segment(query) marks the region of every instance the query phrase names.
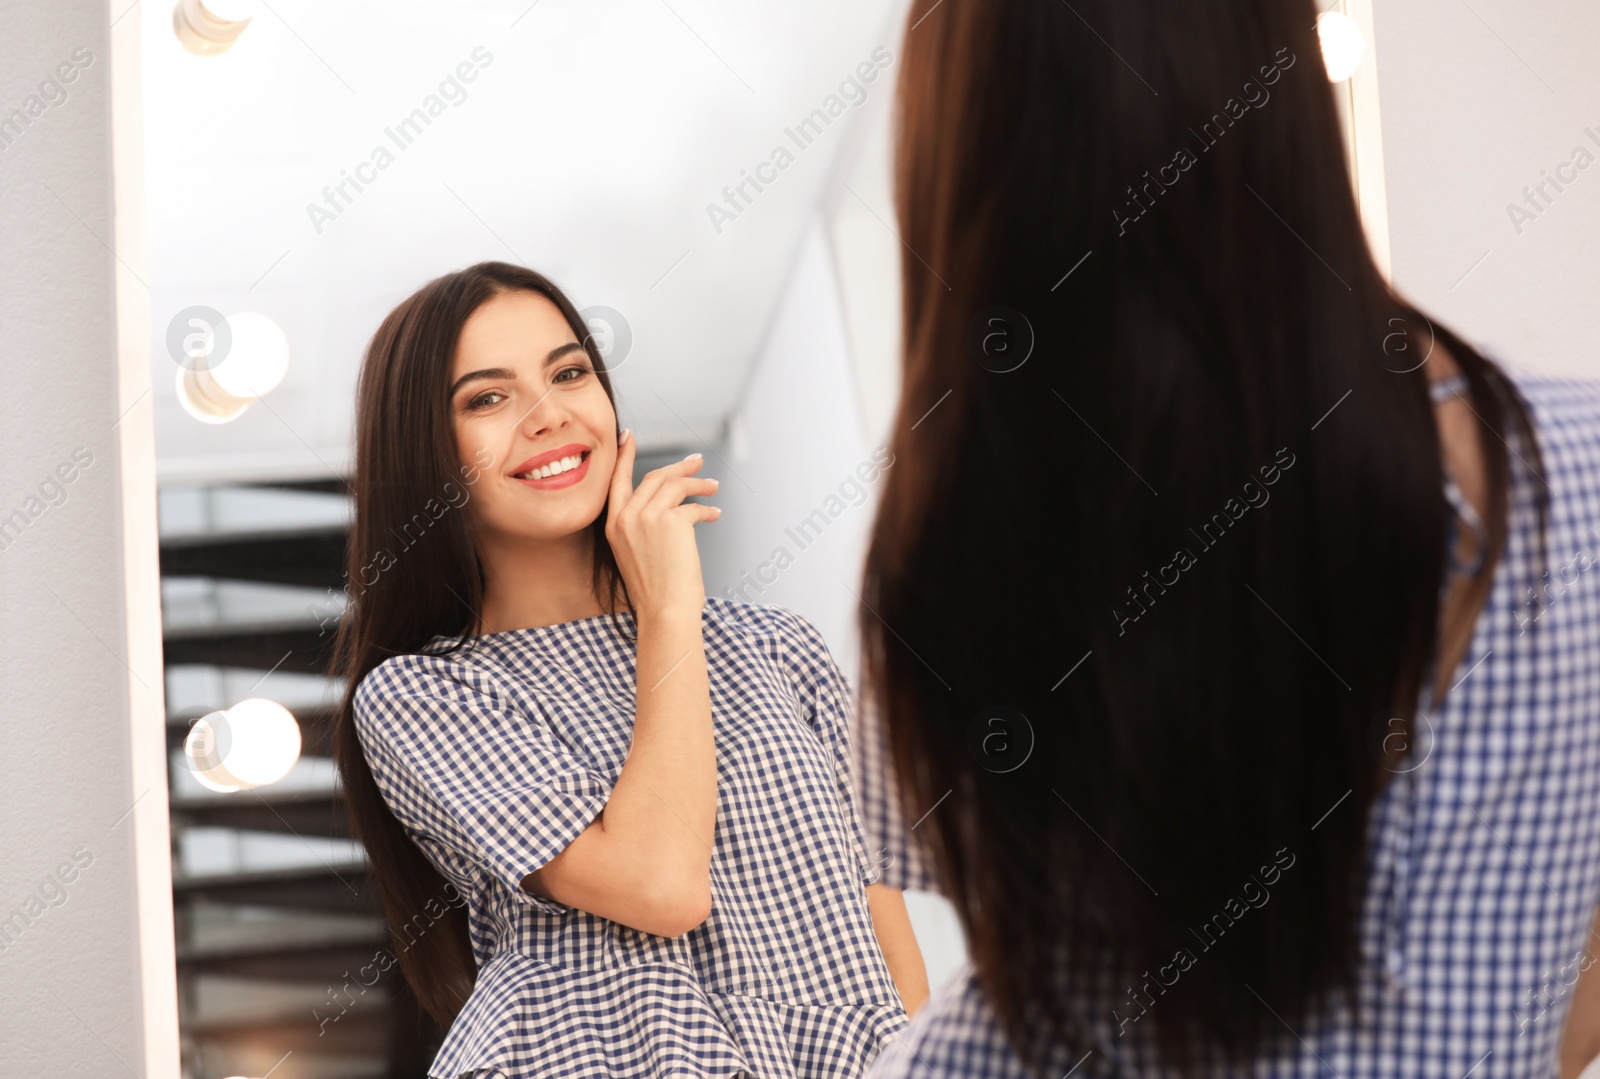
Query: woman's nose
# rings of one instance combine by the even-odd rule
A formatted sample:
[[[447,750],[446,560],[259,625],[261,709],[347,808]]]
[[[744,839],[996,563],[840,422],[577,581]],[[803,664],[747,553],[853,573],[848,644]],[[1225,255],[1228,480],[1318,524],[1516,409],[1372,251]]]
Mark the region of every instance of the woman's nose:
[[[540,390],[537,396],[527,405],[515,425],[530,438],[536,438],[548,431],[556,429],[565,424],[567,417],[565,410],[561,408],[559,400],[547,386]]]

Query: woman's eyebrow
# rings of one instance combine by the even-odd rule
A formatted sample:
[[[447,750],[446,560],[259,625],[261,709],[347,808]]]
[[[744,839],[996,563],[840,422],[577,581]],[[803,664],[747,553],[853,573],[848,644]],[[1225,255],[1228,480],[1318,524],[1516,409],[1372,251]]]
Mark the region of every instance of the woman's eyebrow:
[[[584,351],[584,346],[579,342],[574,341],[563,344],[552,350],[547,356],[544,362],[544,366],[548,366],[573,351]]]
[[[460,388],[467,383],[475,380],[498,379],[515,380],[515,372],[509,368],[495,367],[470,372],[457,379],[450,389],[449,396],[453,397]],[[578,342],[568,342],[555,348],[546,356],[542,366],[547,367],[573,351],[584,351],[584,346]]]
[[[497,367],[478,370],[466,374],[457,379],[450,389],[449,394],[452,398],[460,388],[467,383],[475,380],[498,379],[515,380],[515,372],[510,369]]]

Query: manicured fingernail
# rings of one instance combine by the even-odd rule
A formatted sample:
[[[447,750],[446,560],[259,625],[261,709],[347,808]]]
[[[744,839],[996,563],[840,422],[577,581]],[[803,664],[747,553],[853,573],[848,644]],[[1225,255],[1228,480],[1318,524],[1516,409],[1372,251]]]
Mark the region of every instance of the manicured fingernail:
[[[684,460],[689,460],[701,458],[703,456],[698,452],[688,454]]]
[[[631,433],[631,429],[623,429],[620,437],[618,441],[619,446],[626,443]]]

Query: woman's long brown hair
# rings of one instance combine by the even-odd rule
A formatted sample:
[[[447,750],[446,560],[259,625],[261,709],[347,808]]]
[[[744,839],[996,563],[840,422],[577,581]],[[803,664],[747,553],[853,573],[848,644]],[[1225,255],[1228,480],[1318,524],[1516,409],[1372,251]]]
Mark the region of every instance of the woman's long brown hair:
[[[353,833],[365,847],[379,886],[398,961],[422,1006],[444,1026],[453,1021],[475,983],[476,967],[461,897],[411,839],[381,796],[358,740],[351,710],[361,679],[388,657],[420,651],[436,635],[454,636],[452,650],[471,641],[483,599],[484,575],[467,506],[476,472],[460,464],[448,393],[457,343],[463,324],[487,299],[520,289],[543,296],[556,305],[583,345],[608,398],[615,399],[599,347],[576,307],[552,282],[534,271],[500,262],[484,262],[429,282],[383,320],[367,349],[358,384],[352,526],[349,537],[346,578],[347,605],[338,626],[331,672],[346,682],[334,724],[334,756]],[[588,529],[594,549],[592,588],[610,612],[620,634],[627,631],[617,612],[628,607],[627,592],[605,534],[605,510]]]
[[[1040,1074],[1059,1047],[1097,1044],[1068,994],[1098,984],[1105,998],[1173,1064],[1247,1060],[1283,1018],[1293,1025],[1355,984],[1367,812],[1392,767],[1393,719],[1412,720],[1436,649],[1449,508],[1423,356],[1437,339],[1464,372],[1483,430],[1490,494],[1488,562],[1476,585],[1480,600],[1506,542],[1510,461],[1500,433],[1521,435],[1530,469],[1539,461],[1528,410],[1495,363],[1392,291],[1367,250],[1309,0],[1193,4],[1148,0],[915,0],[908,16],[897,100],[895,186],[903,278],[903,390],[889,445],[896,459],[871,532],[859,618],[866,685],[884,718],[907,820],[915,820],[961,920],[978,978],[1014,1048]],[[1204,949],[1195,928],[1226,923],[1226,934]],[[1217,918],[1266,887],[1271,902]],[[1086,983],[1104,965],[1113,981]]]

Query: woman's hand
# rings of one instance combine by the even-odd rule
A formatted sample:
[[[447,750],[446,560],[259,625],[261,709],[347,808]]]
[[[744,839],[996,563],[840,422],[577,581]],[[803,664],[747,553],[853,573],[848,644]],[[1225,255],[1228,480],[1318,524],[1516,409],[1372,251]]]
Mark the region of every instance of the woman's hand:
[[[693,613],[697,621],[706,600],[702,571],[693,529],[694,524],[719,518],[720,508],[699,503],[683,503],[688,496],[714,494],[720,481],[691,475],[704,463],[700,453],[647,473],[635,488],[632,482],[636,441],[627,430],[620,439],[615,467],[611,481],[605,535],[613,550],[638,618],[667,613]]]
[[[524,889],[648,933],[677,937],[707,919],[712,906],[710,869],[715,839],[717,780],[711,704],[702,625],[705,591],[692,525],[719,516],[718,508],[683,501],[687,496],[715,492],[717,481],[692,477],[702,462],[698,455],[650,472],[633,488],[634,441],[624,432],[612,481],[606,531],[634,606],[638,631],[635,674],[636,705],[631,746],[602,813],[558,854],[522,881]]]

